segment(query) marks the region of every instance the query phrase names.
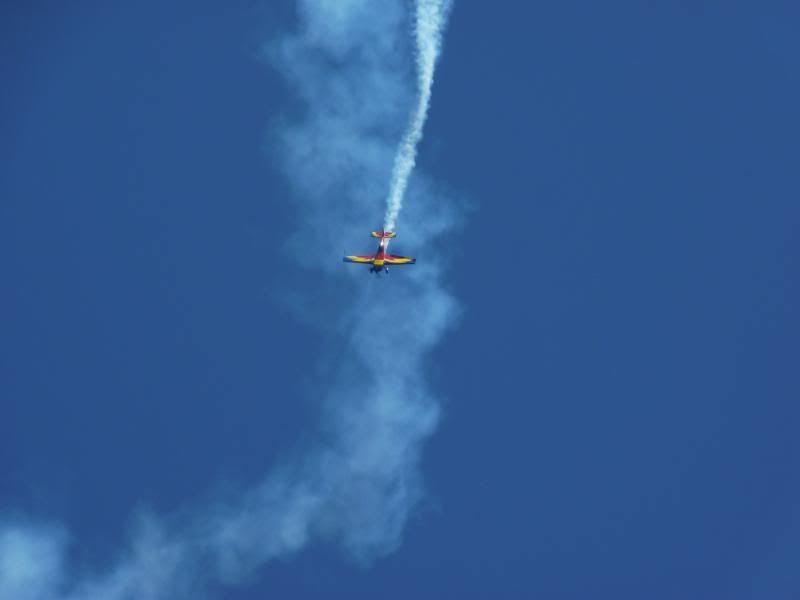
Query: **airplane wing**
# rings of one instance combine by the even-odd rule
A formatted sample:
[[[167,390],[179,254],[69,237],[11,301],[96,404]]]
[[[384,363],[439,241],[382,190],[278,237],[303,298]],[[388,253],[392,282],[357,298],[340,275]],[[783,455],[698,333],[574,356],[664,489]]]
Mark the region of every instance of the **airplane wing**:
[[[415,258],[395,255],[387,254],[385,256],[385,263],[392,265],[398,265],[415,264],[416,260]]]
[[[374,260],[374,255],[353,255],[349,256],[345,256],[343,259],[344,262],[361,263],[372,263]]]

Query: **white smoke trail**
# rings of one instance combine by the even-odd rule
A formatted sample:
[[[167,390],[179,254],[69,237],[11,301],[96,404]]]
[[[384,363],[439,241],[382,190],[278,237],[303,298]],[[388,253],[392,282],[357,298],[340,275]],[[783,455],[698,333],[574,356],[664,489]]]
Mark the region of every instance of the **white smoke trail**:
[[[416,162],[417,146],[422,138],[431,98],[435,67],[441,50],[443,32],[451,4],[450,0],[417,0],[415,25],[417,62],[417,102],[409,120],[408,125],[397,152],[392,174],[384,224],[384,230],[394,231],[402,205],[409,178]]]
[[[0,599],[35,600],[168,600],[198,597],[208,581],[235,582],[274,559],[294,554],[316,539],[336,543],[356,561],[367,562],[393,551],[401,544],[405,524],[424,495],[419,465],[423,445],[438,423],[440,407],[424,378],[427,356],[453,322],[459,306],[441,285],[441,267],[431,259],[389,281],[391,293],[361,270],[348,270],[337,260],[321,267],[338,270],[326,288],[329,314],[341,314],[340,322],[323,324],[331,333],[330,348],[321,350],[319,359],[335,363],[336,380],[322,382],[324,409],[320,435],[263,478],[259,484],[236,495],[231,501],[199,505],[184,516],[139,516],[128,545],[120,551],[111,568],[99,573],[82,573],[69,561],[69,539],[58,526],[49,527],[11,518],[0,524]],[[273,143],[292,188],[304,225],[297,239],[318,239],[327,248],[341,248],[339,241],[363,239],[366,223],[390,171],[397,139],[412,95],[408,83],[405,0],[299,0],[300,32],[283,37],[270,45],[270,60],[286,77],[305,108],[300,119],[274,128]],[[457,220],[457,214],[423,174],[412,182],[415,198],[404,216],[411,226],[402,239],[420,253]],[[421,18],[417,12],[417,35],[433,43],[438,53],[441,24]],[[306,297],[316,313],[318,279],[294,300]],[[433,10],[443,19],[446,4],[421,2]],[[430,82],[435,52],[427,76],[423,79]]]

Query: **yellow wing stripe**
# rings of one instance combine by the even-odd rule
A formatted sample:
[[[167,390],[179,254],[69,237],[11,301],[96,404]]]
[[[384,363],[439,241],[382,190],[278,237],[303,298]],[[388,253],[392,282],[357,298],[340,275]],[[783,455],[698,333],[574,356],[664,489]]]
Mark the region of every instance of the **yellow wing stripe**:
[[[395,257],[389,258],[388,256],[385,260],[386,263],[391,264],[403,264],[414,263],[416,259],[409,257]]]

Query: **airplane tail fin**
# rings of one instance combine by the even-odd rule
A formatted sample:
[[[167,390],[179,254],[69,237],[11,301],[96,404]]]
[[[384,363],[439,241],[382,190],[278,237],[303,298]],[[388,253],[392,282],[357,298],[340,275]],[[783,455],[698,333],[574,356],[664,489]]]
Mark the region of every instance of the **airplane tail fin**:
[[[396,237],[397,233],[396,232],[386,231],[373,231],[372,233],[371,231],[371,236],[377,238],[392,238]]]

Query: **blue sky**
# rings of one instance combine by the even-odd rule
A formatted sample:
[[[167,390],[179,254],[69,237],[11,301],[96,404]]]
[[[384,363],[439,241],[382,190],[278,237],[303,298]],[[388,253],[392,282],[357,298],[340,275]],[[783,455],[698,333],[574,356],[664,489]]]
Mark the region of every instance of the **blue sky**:
[[[406,403],[439,416],[415,425],[407,484],[422,495],[374,516],[401,522],[400,534],[387,533],[365,562],[352,549],[363,529],[340,514],[308,543],[251,567],[231,585],[208,581],[208,596],[236,600],[275,597],[794,598],[800,593],[800,452],[798,275],[800,92],[796,7],[789,3],[695,3],[457,2],[448,27],[426,130],[395,249],[419,257],[414,273],[396,269],[380,282],[340,261],[341,253],[371,250],[368,232],[382,220],[384,156],[370,145],[362,160],[328,172],[345,131],[309,158],[302,143],[317,124],[304,82],[337,82],[363,64],[350,55],[290,53],[283,65],[275,48],[303,27],[293,3],[140,2],[135,5],[5,3],[0,11],[0,238],[4,324],[1,340],[0,501],[3,522],[68,536],[65,584],[115,568],[145,513],[174,525],[237,502],[269,475],[335,434],[339,403],[369,414],[372,379],[393,390],[393,369],[416,372]],[[408,27],[397,22],[398,77],[409,86],[373,103],[365,86],[355,111],[395,140],[405,123],[394,118],[413,94]],[[433,328],[433,340],[408,341]],[[404,350],[423,360],[405,363]]]

